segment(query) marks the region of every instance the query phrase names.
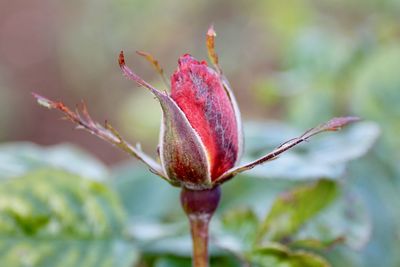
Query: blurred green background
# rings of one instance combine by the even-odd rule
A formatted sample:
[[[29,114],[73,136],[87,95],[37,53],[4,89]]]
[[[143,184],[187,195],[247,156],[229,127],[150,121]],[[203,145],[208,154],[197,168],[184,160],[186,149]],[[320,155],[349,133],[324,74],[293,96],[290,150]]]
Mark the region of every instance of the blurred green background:
[[[381,137],[373,148],[365,157],[350,164],[342,176],[346,176],[345,184],[359,193],[369,212],[373,227],[369,243],[357,252],[342,248],[334,249],[327,257],[336,266],[400,266],[400,188],[400,39],[400,0],[335,0],[245,1],[233,0],[197,1],[89,0],[85,1],[18,0],[0,2],[0,142],[29,141],[45,146],[66,142],[73,143],[94,155],[111,167],[127,159],[125,154],[88,134],[74,130],[71,124],[59,119],[61,114],[38,107],[29,93],[34,92],[62,101],[71,106],[83,99],[87,102],[92,115],[100,121],[107,119],[131,142],[140,141],[145,151],[155,156],[161,114],[157,103],[147,91],[137,87],[122,76],[117,64],[117,56],[120,50],[124,50],[129,65],[146,80],[161,89],[166,89],[147,62],[135,55],[135,50],[144,50],[153,54],[160,62],[169,76],[174,71],[179,56],[187,52],[200,59],[206,59],[205,32],[210,24],[214,24],[217,34],[217,49],[223,69],[229,79],[239,103],[244,121],[282,121],[298,129],[306,129],[334,116],[355,115],[378,124],[381,130]],[[5,151],[11,151],[4,148],[0,162],[2,170],[11,169]],[[100,165],[87,171],[84,175],[95,176],[106,166]],[[370,138],[369,128],[360,133],[354,143]],[[156,188],[149,186],[148,193],[166,190],[162,182]],[[179,266],[175,263],[168,265],[168,259],[162,259],[156,266]]]

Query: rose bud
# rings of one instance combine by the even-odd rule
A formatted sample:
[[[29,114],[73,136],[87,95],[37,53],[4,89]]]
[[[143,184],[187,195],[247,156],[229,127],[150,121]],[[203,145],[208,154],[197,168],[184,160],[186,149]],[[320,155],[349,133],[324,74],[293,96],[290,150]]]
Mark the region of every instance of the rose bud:
[[[88,112],[86,107],[83,103],[80,110],[73,111],[60,102],[55,102],[34,93],[38,103],[48,108],[55,108],[63,112],[66,118],[77,124],[79,129],[84,129],[111,143],[145,163],[151,171],[166,180],[173,185],[181,187],[181,204],[189,219],[193,244],[193,266],[200,267],[208,267],[208,226],[211,218],[219,203],[221,192],[219,185],[233,177],[237,174],[274,159],[280,154],[315,135],[322,132],[338,130],[343,126],[359,119],[355,117],[335,118],[307,131],[302,135],[286,142],[264,156],[252,162],[238,166],[243,146],[240,113],[230,86],[219,65],[218,57],[214,49],[214,41],[216,34],[211,26],[207,33],[207,45],[209,57],[215,69],[210,68],[204,61],[199,61],[187,54],[179,57],[177,69],[171,78],[170,93],[158,90],[142,79],[126,66],[124,56],[121,51],[119,58],[120,67],[126,77],[149,90],[160,103],[163,114],[161,128],[159,149],[160,163],[154,160],[143,152],[139,146],[133,146],[126,142],[116,130],[107,122],[103,126],[93,121]],[[150,62],[169,87],[162,68],[152,55],[144,52],[137,52]]]
[[[142,79],[126,66],[123,51],[119,57],[119,64],[122,71],[127,78],[148,89],[160,103],[163,114],[159,146],[160,164],[141,151],[140,146],[135,147],[126,142],[116,130],[108,123],[102,126],[91,119],[84,103],[81,113],[72,111],[61,102],[55,102],[38,95],[34,94],[40,104],[50,108],[55,108],[61,110],[67,118],[77,124],[82,128],[117,146],[145,163],[151,171],[176,186],[180,186],[189,190],[209,190],[230,179],[239,173],[276,158],[280,154],[302,142],[314,135],[326,131],[334,131],[349,123],[359,119],[355,117],[349,117],[335,118],[308,131],[301,136],[290,140],[264,156],[254,161],[237,167],[242,151],[243,141],[242,128],[239,110],[234,96],[227,80],[222,73],[214,47],[215,32],[211,26],[207,33],[207,46],[210,59],[215,68],[209,67],[205,61],[199,61],[188,54],[181,56],[178,61],[178,67],[171,77],[170,93],[158,90]],[[166,81],[163,70],[153,56],[145,52],[137,53],[146,58]]]

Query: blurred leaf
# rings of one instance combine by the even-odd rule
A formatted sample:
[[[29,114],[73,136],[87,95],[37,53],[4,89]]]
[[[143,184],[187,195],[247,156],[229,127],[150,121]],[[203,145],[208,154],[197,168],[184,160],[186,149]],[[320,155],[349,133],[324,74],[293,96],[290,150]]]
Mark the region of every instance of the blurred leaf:
[[[285,56],[286,56],[287,65],[295,71],[300,73],[299,78],[301,78],[301,76],[317,80],[321,80],[328,79],[341,70],[348,62],[354,52],[356,43],[354,38],[350,38],[338,31],[330,31],[328,32],[321,28],[313,27],[315,28],[308,27],[301,30],[303,30],[292,43],[292,47]]]
[[[330,265],[326,260],[319,256],[315,254],[308,252],[301,251],[297,252],[296,251],[292,252],[286,247],[275,243],[271,243],[260,248],[252,252],[249,256],[250,261],[253,262],[251,266],[258,267],[329,267]]]
[[[345,266],[357,267],[394,266],[400,266],[400,255],[398,252],[398,248],[400,240],[400,211],[399,176],[391,166],[397,166],[398,162],[394,159],[391,161],[385,160],[386,156],[392,157],[387,149],[383,149],[382,142],[379,142],[381,146],[377,146],[364,160],[355,162],[350,166],[349,175],[351,175],[351,184],[346,184],[351,193],[355,193],[362,198],[362,203],[366,203],[370,215],[369,218],[373,227],[370,240],[362,250],[350,255],[354,264],[342,264],[348,256],[350,250],[340,249],[336,248],[333,255],[329,254],[330,261],[338,267]],[[377,153],[380,149],[384,154],[380,155]]]
[[[220,245],[222,241],[222,247],[228,248],[233,251],[240,252],[252,250],[251,249],[257,234],[256,230],[259,226],[259,220],[256,214],[250,209],[235,209],[229,211],[225,213],[221,219],[223,230],[231,237],[235,240],[226,240],[219,238],[218,242]]]
[[[385,262],[385,259],[375,259],[376,263],[366,261],[367,258],[365,253],[360,253],[359,251],[355,251],[350,249],[346,246],[338,246],[340,245],[332,247],[323,253],[325,258],[329,261],[332,266],[337,267],[344,267],[342,266],[351,267],[362,267],[389,266],[393,267],[398,265],[379,264],[381,262]],[[378,253],[381,255],[387,255],[384,253]],[[369,257],[375,257],[373,255],[369,255]]]
[[[308,7],[307,1],[301,0],[293,2],[291,5],[283,5],[279,2],[271,1],[266,1],[260,2],[261,5],[258,9],[258,11],[262,11],[261,21],[265,22],[267,27],[271,27],[277,36],[274,38],[280,37],[282,46],[291,43],[293,37],[298,31],[302,27],[308,24],[310,20],[312,20],[315,15],[313,10]]]
[[[116,195],[101,183],[83,179],[76,175],[53,169],[43,169],[27,173],[25,176],[5,181],[0,186],[0,256],[3,266],[86,266],[122,266],[131,267],[137,257],[137,253],[132,245],[122,236],[125,220],[124,212]]]
[[[104,179],[108,174],[107,168],[98,160],[89,154],[77,147],[69,144],[63,144],[46,147],[41,147],[35,144],[26,142],[22,142],[20,143],[6,143],[0,145],[0,179],[20,176],[30,171],[45,167],[53,167],[62,169],[82,176],[86,178],[90,178],[98,180]]]
[[[144,253],[161,255],[165,254],[189,257],[191,254],[191,241],[189,235],[189,229],[187,219],[180,206],[179,197],[180,190],[173,187],[159,177],[150,172],[146,167],[128,162],[113,168],[112,173],[111,185],[116,189],[127,212],[130,223],[128,230],[129,235],[137,241],[137,244]]]
[[[337,133],[329,133],[309,141],[307,144],[303,144],[300,148],[285,153],[277,159],[255,168],[247,172],[246,175],[252,175],[258,177],[275,178],[297,180],[303,180],[318,179],[322,177],[329,179],[337,179],[343,175],[347,163],[366,154],[375,142],[380,133],[379,127],[375,123],[369,122],[359,122]],[[266,152],[271,150],[285,141],[299,135],[299,133],[282,124],[274,123],[265,124],[257,123],[252,123],[245,127],[247,139],[246,162],[255,159]]]
[[[400,67],[400,49],[397,41],[394,44],[388,45],[374,52],[357,71],[351,86],[353,90],[352,98],[353,104],[353,110],[362,116],[376,120],[383,129],[384,139],[389,149],[393,148],[393,154],[400,160],[400,140],[397,135],[400,131],[400,107],[399,103],[400,95],[400,76],[397,74]]]
[[[315,216],[331,203],[335,198],[337,194],[337,187],[336,183],[328,180],[320,180],[310,185],[306,185],[298,187],[288,192],[283,193],[277,198],[265,220],[261,225],[261,228],[258,234],[258,241],[271,240],[283,241],[283,239],[288,238],[299,230],[302,225]]]
[[[291,245],[320,249],[328,248],[334,244],[339,242],[343,242],[353,249],[359,250],[368,242],[371,235],[372,228],[371,221],[367,212],[366,208],[361,200],[355,194],[348,194],[342,197],[322,213],[305,225],[295,237],[296,240]]]
[[[185,219],[184,215],[179,202],[179,196],[180,190],[173,187],[159,177],[153,174],[145,167],[140,164],[132,164],[132,162],[128,162],[113,168],[112,173],[112,178],[111,183],[121,198],[130,219],[140,220],[143,219],[156,221],[161,220],[169,220],[174,219],[178,216]]]
[[[189,232],[188,228],[185,234],[183,234],[159,239],[151,241],[141,245],[141,249],[146,253],[152,255],[172,255],[182,257],[190,257],[192,253],[192,243]],[[213,254],[212,248],[209,254]]]
[[[282,91],[291,93],[290,95],[286,93],[287,114],[293,124],[301,126],[313,124],[320,120],[324,120],[328,117],[348,115],[346,98],[347,92],[346,82],[353,73],[354,67],[362,55],[364,46],[367,46],[365,42],[358,42],[359,36],[353,36],[349,39],[348,35],[336,29],[327,30],[320,27],[313,26],[301,29],[296,39],[291,42],[292,46],[284,55],[284,59],[289,70],[277,76],[279,84],[284,88]]]
[[[190,258],[188,257],[165,256],[164,256],[160,256],[153,260],[152,261],[149,265],[144,265],[146,266],[163,267],[190,267],[192,266],[192,262]],[[213,267],[227,266],[232,267],[239,267],[241,266],[238,261],[231,257],[230,257],[224,256],[226,257],[211,257],[210,262],[210,266]]]
[[[186,258],[166,257],[160,257],[160,258],[156,260],[154,264],[151,266],[158,267],[188,267],[192,266],[191,263],[191,259]]]
[[[172,255],[180,257],[190,257],[192,254],[192,241],[189,233],[189,229],[190,228],[186,227],[186,231],[183,233],[172,235],[164,238],[160,238],[146,242],[139,243],[141,251],[149,255]],[[210,229],[209,255],[213,257],[217,257],[222,256],[227,254],[227,252],[217,244],[214,241],[213,227]]]

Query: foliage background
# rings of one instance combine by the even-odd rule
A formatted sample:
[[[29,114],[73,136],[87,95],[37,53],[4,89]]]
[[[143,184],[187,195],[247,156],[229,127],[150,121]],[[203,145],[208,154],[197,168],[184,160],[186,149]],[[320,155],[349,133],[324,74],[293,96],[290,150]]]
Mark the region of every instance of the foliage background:
[[[217,45],[221,63],[234,89],[245,121],[281,120],[300,129],[306,129],[331,117],[352,114],[378,123],[382,134],[376,146],[362,159],[350,164],[346,173],[345,185],[356,190],[366,204],[373,227],[369,243],[359,251],[351,251],[342,247],[334,248],[327,257],[335,266],[400,266],[400,256],[396,253],[400,244],[400,167],[400,144],[398,136],[400,129],[400,76],[397,72],[400,68],[400,0],[313,1],[309,0],[275,1],[184,1],[94,0],[82,1],[0,1],[0,142],[5,143],[13,141],[31,141],[44,146],[67,142],[75,144],[91,152],[111,167],[127,159],[126,155],[87,134],[72,130],[71,125],[59,119],[60,115],[38,107],[29,94],[34,91],[72,105],[83,98],[87,101],[94,117],[109,119],[129,140],[140,141],[146,151],[154,155],[158,136],[160,112],[156,102],[144,91],[122,78],[115,59],[122,48],[125,52],[130,65],[147,80],[162,89],[162,85],[147,63],[134,56],[134,50],[146,50],[156,56],[169,74],[173,72],[179,55],[188,52],[199,58],[205,58],[204,33],[211,22],[218,32]],[[159,202],[149,200],[149,209],[132,205],[133,212],[156,213]],[[254,193],[233,181],[231,185],[242,200]],[[147,195],[168,189],[164,183],[148,184]],[[7,157],[12,153],[3,147],[3,158],[0,157],[0,165],[12,169]],[[105,166],[100,165],[84,172],[86,176],[96,176]],[[369,129],[352,142],[357,142],[371,135]],[[168,219],[173,218],[180,211],[176,207],[174,212],[163,214]],[[162,259],[160,265],[168,263],[168,259]],[[18,168],[12,171],[25,173]],[[277,131],[281,128],[271,127]]]

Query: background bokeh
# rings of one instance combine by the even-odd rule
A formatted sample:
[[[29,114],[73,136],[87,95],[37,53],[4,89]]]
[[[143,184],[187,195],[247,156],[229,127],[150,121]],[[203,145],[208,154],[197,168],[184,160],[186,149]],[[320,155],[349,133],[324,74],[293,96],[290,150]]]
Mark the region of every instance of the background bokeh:
[[[72,106],[83,99],[87,102],[92,115],[100,121],[107,119],[131,142],[141,141],[143,149],[154,155],[157,142],[161,114],[157,103],[147,91],[136,86],[121,75],[117,62],[119,50],[124,50],[129,65],[144,78],[158,88],[167,89],[146,61],[134,54],[136,50],[148,51],[158,59],[169,76],[173,72],[180,54],[189,53],[200,59],[206,59],[205,33],[210,23],[214,24],[217,34],[217,48],[222,66],[233,87],[245,121],[256,120],[282,120],[302,130],[335,116],[356,115],[379,124],[382,134],[377,146],[361,163],[352,165],[352,180],[363,193],[375,225],[371,241],[364,252],[369,258],[359,266],[400,266],[400,256],[395,253],[400,243],[400,74],[400,0],[352,0],[231,1],[225,0],[207,1],[119,0],[113,1],[95,0],[79,1],[23,0],[0,2],[0,142],[31,141],[45,146],[65,142],[74,143],[92,153],[109,165],[127,159],[126,155],[103,142],[81,131],[74,131],[71,124],[59,119],[61,114],[40,108],[29,93],[36,92]]]
[[[304,128],[335,115],[354,114],[379,121],[387,130],[386,134],[396,143],[399,117],[397,77],[400,33],[398,13],[400,2],[395,0],[373,1],[321,1],[297,0],[286,3],[279,1],[96,1],[17,1],[1,1],[0,12],[0,104],[0,141],[31,140],[45,145],[66,141],[76,142],[109,163],[121,160],[124,156],[100,141],[80,132],[71,131],[71,126],[57,119],[59,115],[39,108],[32,100],[30,92],[36,92],[73,105],[83,99],[88,103],[93,115],[100,120],[107,118],[119,128],[128,139],[142,142],[146,148],[153,150],[158,134],[160,111],[150,95],[123,78],[117,65],[117,55],[121,49],[125,50],[130,65],[146,79],[160,88],[164,88],[157,76],[144,60],[133,54],[137,50],[149,51],[158,58],[169,76],[174,70],[179,56],[188,52],[201,59],[206,59],[204,40],[205,30],[213,23],[218,33],[217,46],[223,67],[232,84],[239,100],[244,119],[286,119]]]

